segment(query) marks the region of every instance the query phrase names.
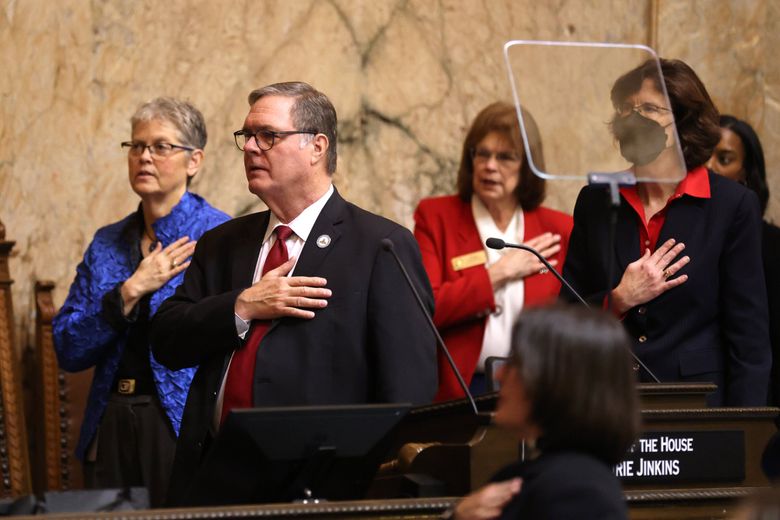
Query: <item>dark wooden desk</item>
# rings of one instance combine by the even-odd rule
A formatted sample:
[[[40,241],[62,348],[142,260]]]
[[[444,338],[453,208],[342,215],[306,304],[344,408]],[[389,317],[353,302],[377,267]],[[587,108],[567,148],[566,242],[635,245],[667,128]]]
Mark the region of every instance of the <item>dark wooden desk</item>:
[[[394,455],[384,464],[371,492],[374,497],[368,500],[306,504],[278,504],[93,514],[49,515],[48,518],[121,518],[166,520],[183,519],[296,517],[318,519],[348,518],[373,519],[393,518],[426,519],[435,518],[464,494],[483,485],[497,469],[521,456],[521,444],[509,434],[491,424],[489,412],[475,417],[464,400],[416,408],[409,415],[398,434]],[[744,441],[744,465],[740,478],[713,482],[706,479],[675,482],[663,478],[660,482],[626,482],[624,486],[631,518],[636,520],[726,518],[733,514],[739,500],[767,486],[767,482],[760,470],[760,459],[765,443],[775,431],[774,419],[780,411],[775,408],[726,408],[712,409],[704,407],[704,398],[713,385],[665,385],[640,385],[644,432],[660,432],[673,437],[677,432],[685,435],[712,432],[739,432]],[[404,478],[411,474],[424,474],[444,485],[443,497],[421,498],[381,498],[396,496],[403,487]],[[478,398],[480,410],[488,412],[495,408],[496,395]],[[707,456],[718,457],[720,453],[716,450]]]
[[[730,450],[744,451],[739,470],[717,480],[705,473],[697,476],[685,473],[684,462],[678,461],[682,467],[678,476],[625,479],[624,486],[632,518],[725,518],[739,500],[768,485],[759,465],[765,444],[776,430],[774,420],[780,412],[778,408],[705,408],[705,397],[715,386],[707,384],[644,384],[639,386],[644,436],[653,434],[673,438],[715,439],[716,443],[697,455],[716,461],[726,460]],[[375,490],[377,494],[393,492],[393,482],[410,474],[426,474],[443,483],[446,495],[461,496],[485,484],[498,469],[522,456],[522,445],[508,433],[489,424],[489,412],[495,408],[496,395],[478,398],[480,412],[487,412],[478,418],[471,414],[466,401],[456,401],[414,409],[399,436],[399,442],[403,444],[398,457],[384,466]],[[722,436],[728,443],[716,444]]]

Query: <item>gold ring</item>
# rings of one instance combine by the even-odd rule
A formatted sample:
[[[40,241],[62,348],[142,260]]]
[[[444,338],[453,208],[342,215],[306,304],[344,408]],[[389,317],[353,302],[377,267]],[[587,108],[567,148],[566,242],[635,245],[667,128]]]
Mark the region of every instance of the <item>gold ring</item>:
[[[171,269],[175,269],[177,266],[177,262],[174,260],[172,260],[171,263]]]
[[[664,280],[665,279],[667,279],[672,276],[672,274],[669,269],[667,269],[663,271]]]

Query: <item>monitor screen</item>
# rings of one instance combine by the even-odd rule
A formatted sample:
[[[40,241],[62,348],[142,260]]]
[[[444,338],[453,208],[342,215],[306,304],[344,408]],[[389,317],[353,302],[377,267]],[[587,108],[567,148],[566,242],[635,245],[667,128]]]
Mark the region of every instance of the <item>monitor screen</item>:
[[[412,406],[408,404],[382,404],[303,407],[259,408],[236,410],[230,413],[207,453],[190,489],[187,505],[204,505],[285,502],[308,499],[346,500],[363,498],[392,439],[391,433]]]

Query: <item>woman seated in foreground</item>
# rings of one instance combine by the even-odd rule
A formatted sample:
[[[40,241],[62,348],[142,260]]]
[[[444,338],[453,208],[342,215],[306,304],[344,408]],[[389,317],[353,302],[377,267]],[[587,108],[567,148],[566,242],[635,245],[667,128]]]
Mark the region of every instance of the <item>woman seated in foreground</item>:
[[[526,443],[526,460],[508,466],[495,475],[491,483],[461,500],[452,512],[452,518],[461,519],[517,518],[530,519],[627,519],[628,512],[621,486],[611,467],[623,459],[638,433],[639,420],[635,373],[632,369],[629,338],[619,321],[603,312],[581,307],[555,306],[529,310],[522,313],[513,332],[510,359],[498,375],[501,386],[495,419],[497,424],[514,432]]]

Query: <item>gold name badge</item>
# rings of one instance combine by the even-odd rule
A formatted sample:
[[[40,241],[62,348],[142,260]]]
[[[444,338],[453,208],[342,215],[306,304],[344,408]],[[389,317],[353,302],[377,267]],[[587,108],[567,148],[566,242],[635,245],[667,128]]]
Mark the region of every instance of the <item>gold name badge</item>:
[[[487,263],[487,256],[484,250],[480,250],[453,258],[451,259],[453,270],[458,271],[479,265],[483,265]]]

